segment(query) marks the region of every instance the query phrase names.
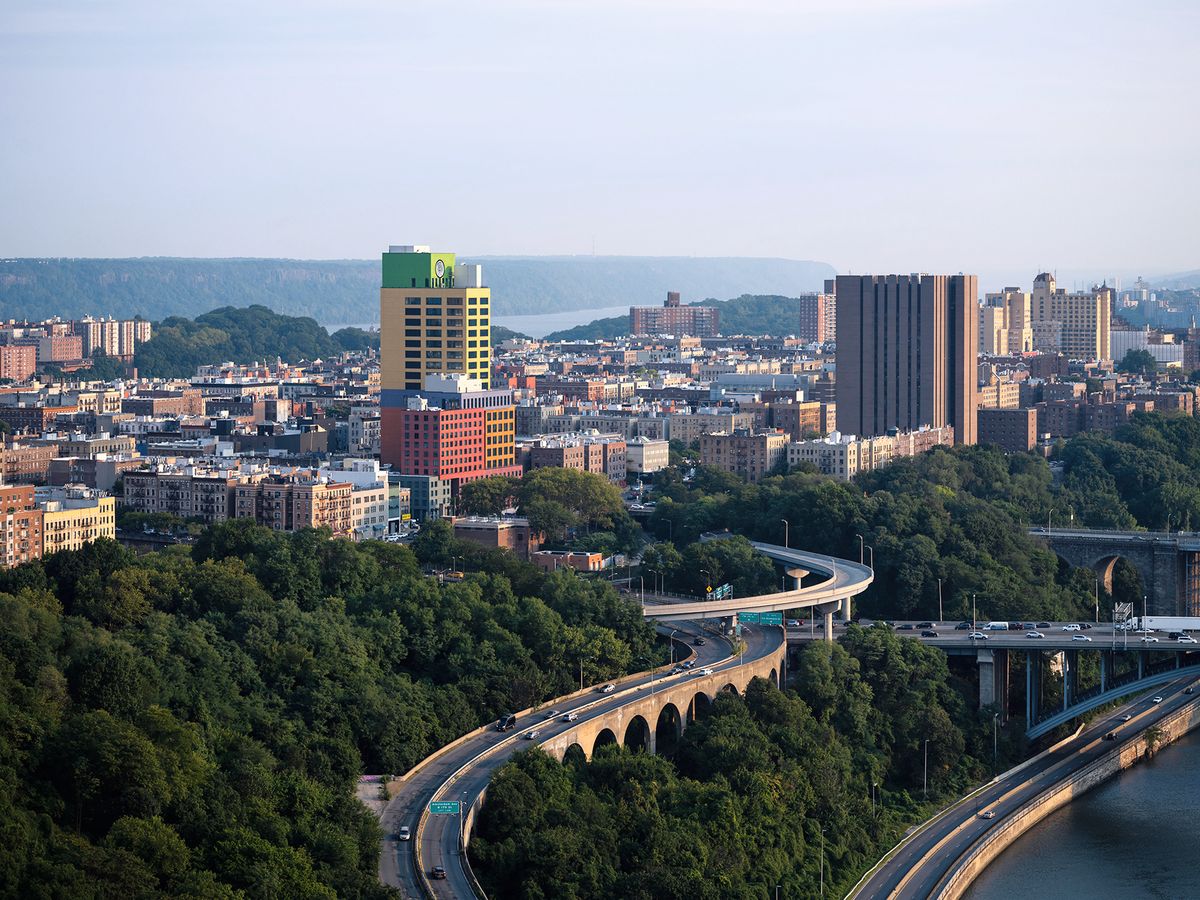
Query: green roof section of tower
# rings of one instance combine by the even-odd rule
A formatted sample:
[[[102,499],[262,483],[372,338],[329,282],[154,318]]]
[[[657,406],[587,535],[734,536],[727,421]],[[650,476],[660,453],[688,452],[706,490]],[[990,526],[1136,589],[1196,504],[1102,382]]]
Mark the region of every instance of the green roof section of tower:
[[[428,246],[414,245],[391,246],[382,256],[382,288],[424,288],[453,287],[456,255],[452,253],[433,253]]]

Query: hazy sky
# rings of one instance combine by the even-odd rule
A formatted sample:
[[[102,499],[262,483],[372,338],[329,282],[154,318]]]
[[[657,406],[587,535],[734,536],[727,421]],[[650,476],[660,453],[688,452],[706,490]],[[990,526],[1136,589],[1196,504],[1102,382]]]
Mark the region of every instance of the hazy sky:
[[[420,242],[469,254],[569,253],[781,256],[825,260],[845,271],[1010,271],[1059,270],[1157,273],[1200,267],[1196,218],[1200,195],[1200,3],[1195,0],[989,2],[985,0],[540,0],[473,2],[406,0],[208,0],[204,2],[7,0],[0,4],[0,247],[2,255],[373,257],[389,243]]]

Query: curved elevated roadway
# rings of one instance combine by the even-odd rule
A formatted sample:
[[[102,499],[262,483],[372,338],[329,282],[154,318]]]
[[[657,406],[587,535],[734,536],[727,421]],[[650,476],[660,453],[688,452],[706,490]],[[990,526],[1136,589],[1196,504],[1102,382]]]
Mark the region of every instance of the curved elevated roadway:
[[[941,896],[941,888],[956,869],[959,861],[981,837],[1001,826],[1006,818],[1048,789],[1195,699],[1183,693],[1196,679],[1181,678],[1101,717],[1078,735],[1026,765],[1015,767],[981,790],[953,806],[898,849],[851,893],[850,897],[908,900]],[[1070,884],[1054,884],[1051,872],[1044,886],[1046,896],[1071,894]],[[1105,741],[1102,736],[1113,731],[1117,742]],[[982,818],[984,812],[994,813],[994,818]],[[1152,701],[1156,695],[1163,699],[1159,704]]]
[[[751,542],[755,549],[784,566],[787,571],[816,575],[823,579],[810,586],[769,594],[727,600],[657,603],[647,598],[644,614],[647,618],[663,621],[674,621],[731,616],[739,612],[763,612],[818,607],[825,617],[825,638],[832,639],[832,613],[837,607],[841,608],[843,618],[850,619],[850,599],[865,591],[873,581],[873,570],[867,566],[828,556],[761,542]],[[803,579],[796,577],[797,584]]]
[[[734,656],[728,643],[702,630],[698,623],[684,622],[676,631],[677,640],[691,642],[702,635],[708,638],[704,646],[695,647],[696,666],[692,673],[670,676],[658,671],[623,680],[612,694],[601,694],[598,689],[545,704],[542,708],[520,716],[515,730],[503,734],[490,729],[474,734],[450,750],[430,759],[409,775],[405,784],[385,809],[380,821],[388,836],[383,842],[379,871],[381,881],[400,890],[404,896],[417,898],[430,895],[442,898],[470,898],[475,896],[468,867],[459,851],[462,823],[458,815],[421,815],[432,800],[459,800],[464,810],[472,807],[485,791],[494,772],[515,753],[534,744],[542,744],[595,718],[602,718],[621,707],[642,700],[651,686],[695,676],[701,669],[712,668],[715,677],[784,650],[785,639],[781,628],[756,628],[744,635],[746,646],[741,656]],[[405,824],[413,831],[413,842],[396,842],[389,837]],[[561,714],[574,711],[579,717],[575,723],[564,723],[560,715],[548,720],[546,715],[551,708]],[[436,865],[446,870],[446,880],[431,880],[428,875]],[[527,740],[524,735],[535,726],[540,733],[536,741]]]

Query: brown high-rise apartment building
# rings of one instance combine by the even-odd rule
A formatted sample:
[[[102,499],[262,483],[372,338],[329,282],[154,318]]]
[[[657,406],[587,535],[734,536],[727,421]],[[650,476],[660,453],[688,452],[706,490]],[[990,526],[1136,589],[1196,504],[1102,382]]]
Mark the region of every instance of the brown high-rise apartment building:
[[[630,335],[687,335],[699,337],[713,337],[718,334],[719,314],[717,308],[680,304],[679,292],[668,292],[664,307],[630,307]]]
[[[864,436],[886,434],[890,428],[905,431],[952,424],[957,444],[976,443],[977,277],[972,275],[891,275],[887,276],[837,276],[837,341],[836,394],[838,427],[843,431]]]
[[[797,337],[806,342],[826,343],[836,341],[836,298],[831,294],[804,294],[799,297],[800,313]]]

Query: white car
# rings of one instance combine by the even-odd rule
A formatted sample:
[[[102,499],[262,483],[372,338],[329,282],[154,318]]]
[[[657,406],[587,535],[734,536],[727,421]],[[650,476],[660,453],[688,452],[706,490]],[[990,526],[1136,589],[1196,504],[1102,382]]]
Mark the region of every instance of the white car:
[[[409,841],[411,838],[411,831],[409,826],[405,825],[400,827],[396,835],[396,840],[401,841]]]
[[[1042,639],[1046,636],[1044,634],[1038,631],[1031,631],[1026,634],[1026,638],[1033,639]]]
[[[612,694],[615,690],[615,685],[610,683],[611,684],[607,684],[600,688],[600,692],[603,694]]]
[[[578,713],[572,711],[567,713],[562,717],[563,721],[568,722],[572,722],[578,720]]]
[[[1126,722],[1130,721],[1132,717],[1131,714],[1126,713],[1121,716],[1120,719],[1122,722]]]
[[[967,636],[972,640],[987,640],[988,636],[982,632],[974,631],[976,632],[972,632]]]
[[[1158,637],[1143,636],[1141,639],[1142,642],[1151,643],[1156,643],[1160,642]]]
[[[551,710],[545,713],[545,719],[553,719],[560,714],[557,710]]]
[[[1080,631],[1081,629],[1079,624],[1069,624],[1062,626],[1062,631]]]
[[[1078,641],[1091,642],[1093,639],[1089,636],[1081,634],[1076,634],[1072,636],[1072,641]]]
[[[1160,696],[1154,696],[1151,701],[1154,704],[1160,704],[1164,699]]]
[[[540,732],[536,728],[527,732],[524,736],[527,740],[532,740],[537,738]]]
[[[1197,640],[1189,635],[1185,635],[1177,639],[1177,643],[1197,644]]]
[[[697,674],[701,676],[708,676],[714,674],[714,670],[711,668],[702,668]]]
[[[989,820],[994,819],[996,814],[993,810],[984,810],[979,813],[980,818]]]

